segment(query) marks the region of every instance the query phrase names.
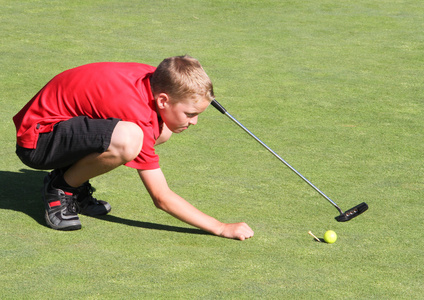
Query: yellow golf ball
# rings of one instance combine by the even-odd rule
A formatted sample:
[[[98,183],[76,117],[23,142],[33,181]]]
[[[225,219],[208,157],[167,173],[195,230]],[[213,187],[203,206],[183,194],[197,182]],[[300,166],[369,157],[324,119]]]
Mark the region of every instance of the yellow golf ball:
[[[335,242],[336,242],[337,238],[337,234],[333,231],[331,230],[329,230],[325,232],[324,237],[324,241],[327,243],[331,244]]]

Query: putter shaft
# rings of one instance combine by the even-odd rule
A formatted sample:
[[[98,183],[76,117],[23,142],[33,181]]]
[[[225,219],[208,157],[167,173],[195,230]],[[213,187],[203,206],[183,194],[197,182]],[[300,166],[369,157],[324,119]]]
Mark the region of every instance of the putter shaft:
[[[314,189],[323,197],[328,201],[338,210],[341,215],[343,212],[339,206],[319,189],[307,179],[287,162],[269,147],[255,135],[249,130],[230,114],[226,110],[226,109],[215,100],[210,103],[221,112],[231,119],[235,123],[252,137],[272,154],[283,163],[291,170],[309,185]]]

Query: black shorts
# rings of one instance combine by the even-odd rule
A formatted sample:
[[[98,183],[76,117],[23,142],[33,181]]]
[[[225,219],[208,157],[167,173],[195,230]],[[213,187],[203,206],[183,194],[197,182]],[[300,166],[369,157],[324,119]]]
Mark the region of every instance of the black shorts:
[[[56,124],[52,132],[40,134],[37,144],[36,149],[29,149],[21,147],[17,145],[16,153],[23,163],[31,168],[45,170],[67,168],[86,156],[92,153],[102,153],[106,151],[110,144],[113,131],[116,125],[121,120],[116,118],[102,119],[91,119],[87,117],[80,116]]]

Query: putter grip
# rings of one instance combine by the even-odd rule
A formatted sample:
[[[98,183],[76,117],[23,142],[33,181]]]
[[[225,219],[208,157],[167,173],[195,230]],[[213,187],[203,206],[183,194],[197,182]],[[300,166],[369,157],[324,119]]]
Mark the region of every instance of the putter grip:
[[[214,99],[211,103],[212,105],[213,106],[219,111],[223,114],[227,113],[226,112],[226,109],[219,103]]]

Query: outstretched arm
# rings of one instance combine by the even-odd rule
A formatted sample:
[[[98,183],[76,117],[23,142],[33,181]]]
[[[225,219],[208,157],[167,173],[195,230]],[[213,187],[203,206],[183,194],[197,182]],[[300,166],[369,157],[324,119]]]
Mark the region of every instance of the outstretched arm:
[[[161,209],[182,221],[218,236],[235,239],[243,240],[252,237],[254,233],[250,227],[245,223],[223,223],[208,215],[202,212],[171,190],[168,186],[164,175],[160,169],[153,170],[138,170],[139,175],[156,206]]]

